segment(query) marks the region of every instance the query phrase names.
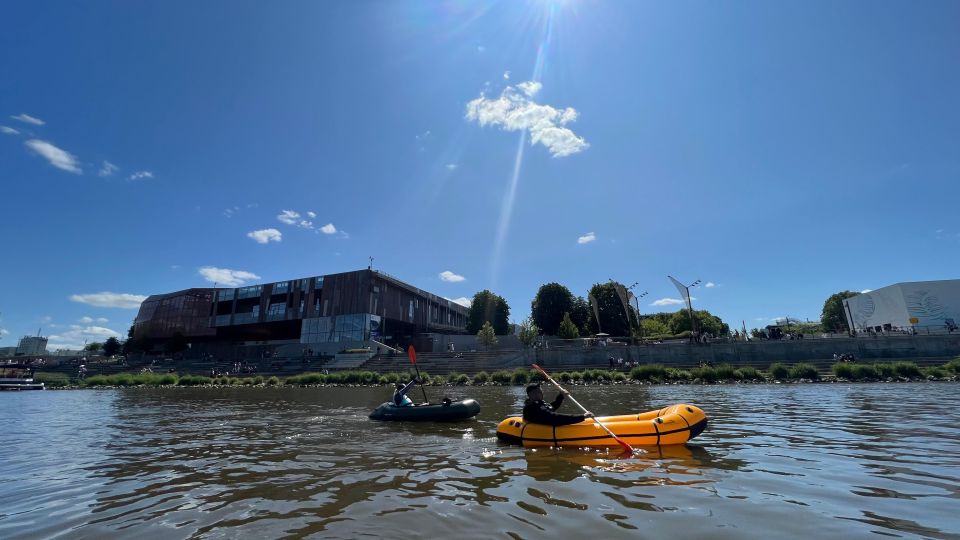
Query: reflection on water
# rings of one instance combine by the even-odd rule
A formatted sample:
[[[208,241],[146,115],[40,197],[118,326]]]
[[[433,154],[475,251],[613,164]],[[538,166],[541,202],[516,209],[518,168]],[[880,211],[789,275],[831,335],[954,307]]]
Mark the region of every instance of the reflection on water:
[[[472,537],[539,537],[640,534],[722,538],[892,535],[960,539],[960,524],[951,516],[960,499],[960,395],[955,384],[867,384],[863,385],[621,386],[577,388],[578,399],[600,415],[648,410],[676,402],[696,403],[711,416],[710,428],[689,446],[650,448],[624,459],[617,450],[525,449],[503,445],[494,438],[497,422],[520,409],[523,389],[498,387],[450,389],[448,393],[476,397],[484,408],[478,418],[457,424],[401,424],[368,421],[367,415],[390,391],[383,388],[270,389],[144,389],[0,394],[4,444],[0,448],[0,538],[137,536],[147,538],[323,537],[468,535]]]

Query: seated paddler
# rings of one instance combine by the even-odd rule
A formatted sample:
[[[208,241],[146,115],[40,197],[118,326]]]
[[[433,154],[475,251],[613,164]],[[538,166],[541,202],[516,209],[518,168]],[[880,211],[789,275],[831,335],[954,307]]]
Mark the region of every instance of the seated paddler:
[[[545,402],[540,383],[536,382],[528,385],[526,389],[527,395],[522,414],[524,421],[539,424],[557,426],[575,424],[583,421],[587,418],[592,418],[594,414],[587,412],[582,415],[572,415],[555,412],[562,404],[567,391],[561,390],[553,402],[549,404]]]
[[[396,388],[393,397],[393,401],[396,406],[414,406],[413,402],[406,394],[411,387],[419,381],[415,378],[405,385],[402,383],[396,383]]]

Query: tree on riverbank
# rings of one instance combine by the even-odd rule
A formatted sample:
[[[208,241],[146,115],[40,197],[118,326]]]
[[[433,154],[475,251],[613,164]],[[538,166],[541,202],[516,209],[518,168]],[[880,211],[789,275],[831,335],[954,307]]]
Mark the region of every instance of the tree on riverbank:
[[[498,341],[494,330],[489,321],[485,321],[477,334],[477,337],[480,344],[485,347],[488,348],[496,344]]]
[[[103,351],[104,355],[109,356],[113,356],[117,354],[121,351],[122,346],[119,340],[115,337],[110,337],[104,342],[103,347]]]
[[[528,347],[533,345],[536,341],[540,333],[540,329],[530,316],[519,324],[517,333],[520,341],[523,345]]]
[[[468,314],[466,330],[471,334],[479,332],[485,322],[490,322],[496,335],[508,335],[510,331],[509,316],[510,308],[504,298],[486,289],[475,294]]]
[[[568,288],[558,283],[549,283],[541,286],[531,304],[531,317],[537,326],[541,328],[546,335],[557,335],[565,314],[569,314],[573,310],[574,304],[574,296]]]
[[[832,295],[825,301],[821,316],[821,322],[825,330],[839,332],[849,332],[849,327],[845,313],[844,314],[843,300],[850,298],[859,294],[848,290],[845,290]]]
[[[572,321],[569,313],[564,313],[561,323],[558,330],[558,336],[563,339],[575,339],[580,336],[579,331],[576,326]]]

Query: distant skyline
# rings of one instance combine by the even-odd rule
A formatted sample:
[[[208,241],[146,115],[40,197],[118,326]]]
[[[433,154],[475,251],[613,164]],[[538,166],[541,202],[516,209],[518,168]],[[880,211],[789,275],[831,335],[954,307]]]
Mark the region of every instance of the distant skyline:
[[[960,151],[960,3],[760,2],[666,4],[583,0],[492,2],[285,2],[281,4],[176,1],[159,4],[10,1],[0,5],[0,170],[4,207],[0,311],[0,348],[41,329],[53,349],[124,336],[145,296],[193,287],[234,286],[355,270],[369,264],[427,291],[462,302],[487,287],[508,300],[514,322],[526,317],[539,285],[557,281],[584,298],[590,286],[612,278],[646,292],[642,312],[675,311],[683,305],[667,274],[692,284],[695,308],[709,310],[734,327],[761,327],[780,317],[817,320],[824,300],[835,291],[874,289],[898,282],[960,278],[960,228],[956,209]]]

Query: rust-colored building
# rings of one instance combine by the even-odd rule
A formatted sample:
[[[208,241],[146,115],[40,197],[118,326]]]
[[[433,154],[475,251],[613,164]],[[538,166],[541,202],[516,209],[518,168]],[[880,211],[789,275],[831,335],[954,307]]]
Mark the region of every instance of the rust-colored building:
[[[234,288],[196,288],[148,297],[142,304],[134,325],[134,337],[157,343],[181,334],[191,342],[299,342],[303,344],[358,342],[373,340],[391,344],[405,344],[420,333],[461,333],[465,331],[468,308],[410,285],[381,272],[367,269],[357,271]]]

